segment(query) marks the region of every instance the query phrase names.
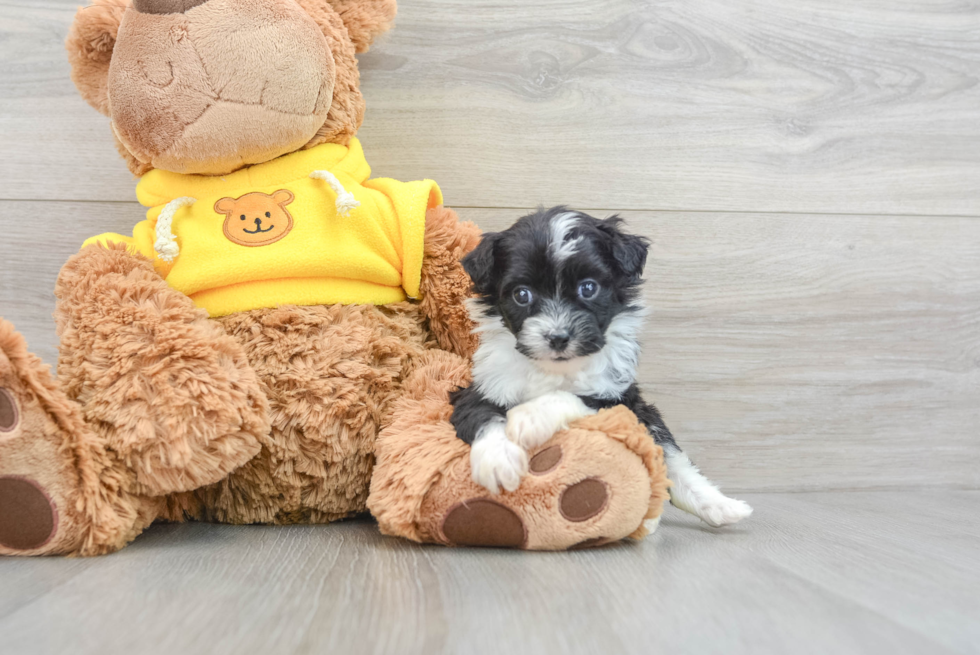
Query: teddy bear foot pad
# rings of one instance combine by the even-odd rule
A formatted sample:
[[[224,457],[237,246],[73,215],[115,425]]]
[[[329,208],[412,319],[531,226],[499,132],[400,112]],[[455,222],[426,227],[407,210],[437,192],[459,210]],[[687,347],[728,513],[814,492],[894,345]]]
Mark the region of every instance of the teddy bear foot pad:
[[[527,548],[528,530],[524,522],[517,513],[506,505],[491,498],[478,498],[459,503],[448,511],[441,526],[441,532],[450,545],[519,548]],[[607,484],[597,478],[588,478],[564,488],[559,496],[558,511],[567,522],[582,522],[598,516],[608,507],[609,496]],[[557,467],[561,459],[563,449],[555,444],[541,451],[531,460],[529,468],[532,475],[548,474]],[[610,543],[613,539],[602,537],[593,537],[580,542],[576,547],[596,546]]]
[[[52,382],[47,370],[38,359],[26,351],[26,345],[9,323],[0,321],[0,555],[37,555],[72,551],[76,545],[81,517],[76,508],[79,495],[79,479],[72,439],[65,429],[70,419],[71,403]]]
[[[556,550],[601,546],[638,533],[638,529],[649,513],[651,501],[650,482],[647,467],[630,449],[592,430],[574,429],[559,434],[532,455],[528,473],[516,491],[492,496],[469,479],[468,461],[464,460],[447,470],[423,500],[421,531],[426,540],[453,546],[501,547],[536,550]]]
[[[11,370],[5,375],[0,375],[0,554],[36,554],[57,539],[59,523],[58,505],[63,505],[65,500],[56,492],[49,492],[42,482],[52,475],[58,476],[57,466],[49,467],[47,463],[65,458],[56,445],[47,440],[48,431],[43,429],[46,416],[31,398],[10,384]]]
[[[53,502],[39,485],[29,479],[12,476],[0,477],[0,548],[12,551],[29,551],[38,549],[50,542],[57,532],[57,510]]]

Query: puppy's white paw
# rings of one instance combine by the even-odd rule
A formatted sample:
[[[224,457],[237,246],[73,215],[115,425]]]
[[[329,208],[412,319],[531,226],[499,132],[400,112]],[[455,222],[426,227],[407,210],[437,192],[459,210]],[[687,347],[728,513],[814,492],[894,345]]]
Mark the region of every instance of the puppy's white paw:
[[[543,411],[538,403],[530,402],[515,407],[507,412],[506,435],[511,441],[526,450],[532,450],[549,440],[557,430],[554,417],[550,414]]]
[[[659,528],[662,516],[658,516],[657,518],[644,521],[644,526],[647,531],[647,536],[653,535],[657,530]]]
[[[558,391],[545,394],[511,409],[507,414],[507,437],[529,451],[545,443],[557,432],[566,428],[571,421],[596,412],[586,406],[580,398],[568,392]]]
[[[736,523],[751,515],[754,509],[743,501],[721,495],[720,498],[710,500],[700,505],[694,513],[700,518],[713,527],[720,527]]]
[[[671,488],[671,503],[677,507],[698,517],[713,527],[720,527],[736,523],[752,514],[752,508],[743,501],[727,497],[715,488],[706,488],[693,491],[689,489],[677,489]]]
[[[499,494],[501,488],[507,491],[515,491],[528,470],[528,456],[525,450],[507,438],[503,422],[494,422],[486,426],[471,447],[470,455],[472,480],[494,494]]]
[[[753,509],[745,502],[725,496],[715,485],[702,475],[685,454],[678,450],[665,450],[669,478],[674,482],[669,491],[672,505],[698,517],[713,527],[719,527],[735,523],[751,515]]]

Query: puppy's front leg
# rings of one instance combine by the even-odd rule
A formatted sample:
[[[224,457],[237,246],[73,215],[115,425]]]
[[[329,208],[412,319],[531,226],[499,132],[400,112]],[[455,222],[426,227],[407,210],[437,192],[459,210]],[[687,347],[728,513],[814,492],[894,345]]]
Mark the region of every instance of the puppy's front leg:
[[[482,427],[471,446],[470,456],[472,480],[494,494],[499,493],[501,488],[507,491],[515,491],[528,470],[528,455],[524,448],[508,440],[505,430],[505,422],[503,418],[491,420]]]
[[[471,474],[473,481],[494,494],[500,493],[501,488],[507,491],[516,491],[528,467],[528,456],[525,450],[508,439],[505,430],[505,410],[482,396],[474,386],[454,392],[451,396],[453,407],[451,421],[456,429],[458,438],[470,445]]]
[[[582,417],[593,414],[596,410],[591,409],[577,396],[569,392],[556,391],[545,394],[511,409],[507,413],[506,433],[509,439],[526,450],[533,449],[549,440],[555,433],[568,427],[570,422]]]

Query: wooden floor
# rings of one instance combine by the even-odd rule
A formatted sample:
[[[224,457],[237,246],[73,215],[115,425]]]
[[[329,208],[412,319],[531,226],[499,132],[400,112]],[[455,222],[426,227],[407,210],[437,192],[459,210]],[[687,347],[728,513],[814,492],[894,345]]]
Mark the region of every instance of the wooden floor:
[[[939,654],[980,652],[980,492],[933,492],[915,494],[900,492],[839,492],[748,495],[757,512],[745,525],[716,532],[671,509],[658,532],[644,542],[559,554],[425,547],[381,537],[371,520],[317,527],[158,526],[116,555],[90,560],[0,560],[0,652],[6,654],[150,654],[327,653],[421,655],[476,653],[578,654],[723,653],[769,654]]]
[[[360,136],[376,176],[437,179],[449,204],[485,229],[499,229],[538,204],[567,204],[602,215],[618,212],[653,242],[644,295],[651,312],[640,379],[687,450],[712,478],[752,501],[758,513],[738,528],[715,534],[674,511],[654,538],[639,545],[556,555],[423,548],[382,538],[368,521],[321,528],[241,528],[195,525],[156,527],[118,555],[98,560],[0,561],[0,654],[28,652],[371,652],[980,653],[980,260],[980,4],[975,0],[652,0],[403,0],[395,30],[360,59],[367,114]],[[78,0],[2,0],[0,9],[0,314],[16,324],[39,356],[56,363],[53,284],[61,264],[93,233],[129,231],[144,211],[134,202],[134,183],[115,151],[107,121],[81,101],[70,81],[63,42]]]

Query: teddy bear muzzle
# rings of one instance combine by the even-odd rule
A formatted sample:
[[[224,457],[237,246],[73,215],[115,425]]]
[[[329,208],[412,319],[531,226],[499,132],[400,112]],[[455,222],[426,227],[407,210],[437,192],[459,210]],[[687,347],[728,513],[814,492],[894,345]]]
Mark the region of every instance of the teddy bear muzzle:
[[[108,104],[113,130],[126,149],[140,162],[178,173],[225,174],[247,165],[265,162],[305,146],[325,122],[333,96],[336,63],[320,26],[293,0],[138,0],[122,17],[108,74]]]

